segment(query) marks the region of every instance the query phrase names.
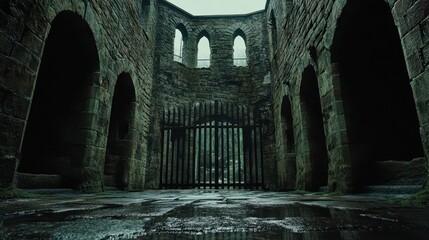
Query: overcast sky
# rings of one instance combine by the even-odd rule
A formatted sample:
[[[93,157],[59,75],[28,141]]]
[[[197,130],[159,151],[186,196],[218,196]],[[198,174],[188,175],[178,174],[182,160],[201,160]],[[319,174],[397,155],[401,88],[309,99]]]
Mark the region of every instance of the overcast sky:
[[[243,14],[252,12],[264,9],[265,7],[266,0],[168,0],[168,1],[181,8],[194,15],[216,15],[239,14]]]

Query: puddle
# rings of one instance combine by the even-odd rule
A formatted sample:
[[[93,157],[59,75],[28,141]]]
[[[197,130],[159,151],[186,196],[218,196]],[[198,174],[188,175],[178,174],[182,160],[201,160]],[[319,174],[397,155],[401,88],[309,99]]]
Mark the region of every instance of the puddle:
[[[426,239],[429,234],[429,221],[427,209],[385,208],[371,208],[371,201],[363,201],[361,209],[343,207],[347,204],[336,204],[335,200],[323,199],[330,202],[329,206],[317,204],[317,199],[312,202],[304,201],[300,203],[296,198],[289,202],[284,199],[284,194],[261,195],[252,197],[248,192],[234,194],[229,192],[225,195],[219,193],[219,197],[213,198],[213,193],[208,193],[205,199],[204,193],[195,193],[187,192],[169,200],[165,196],[172,196],[172,192],[158,194],[151,193],[151,200],[143,199],[139,202],[139,195],[120,194],[124,199],[117,198],[119,196],[90,198],[77,202],[73,200],[74,195],[70,195],[70,200],[48,200],[44,202],[30,201],[23,201],[19,203],[0,202],[1,208],[8,209],[7,203],[17,208],[17,212],[0,213],[0,239],[151,239],[155,240],[172,239],[239,239],[272,240],[276,239],[295,240],[324,239],[335,240],[339,239],[356,240],[388,239],[393,240],[399,239],[414,240]],[[113,202],[123,202],[127,204],[110,204]]]

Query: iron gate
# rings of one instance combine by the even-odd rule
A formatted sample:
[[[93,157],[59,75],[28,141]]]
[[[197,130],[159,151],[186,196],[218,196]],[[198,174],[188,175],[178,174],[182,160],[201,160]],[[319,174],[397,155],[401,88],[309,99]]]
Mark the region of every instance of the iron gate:
[[[176,108],[164,111],[162,119],[161,134],[160,188],[172,189],[177,188],[229,188],[237,188],[256,189],[264,187],[263,157],[262,124],[261,113],[259,108],[215,101],[203,104],[198,104],[188,107]]]

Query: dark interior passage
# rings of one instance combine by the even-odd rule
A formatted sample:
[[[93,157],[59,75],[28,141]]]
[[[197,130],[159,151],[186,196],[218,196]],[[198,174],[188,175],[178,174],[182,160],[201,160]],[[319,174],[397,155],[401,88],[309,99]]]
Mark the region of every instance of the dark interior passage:
[[[400,39],[388,4],[381,0],[367,0],[363,1],[351,1],[346,7],[341,18],[334,43],[333,62],[340,63],[341,85],[344,97],[350,143],[358,152],[364,173],[372,172],[372,178],[368,178],[368,173],[363,182],[370,183],[376,181],[375,177],[383,173],[376,171],[375,162],[388,160],[401,161],[409,161],[415,158],[424,156],[422,147],[416,110],[410,85]]]
[[[296,149],[294,131],[294,126],[291,103],[288,96],[284,96],[282,101],[281,114],[281,120],[282,136],[284,156],[285,172],[285,177],[283,185],[283,188],[288,189],[294,189],[296,184],[296,175],[297,171],[296,166]]]
[[[19,168],[19,172],[32,173],[58,174],[63,176],[73,174],[71,166],[79,166],[79,146],[84,144],[84,140],[78,136],[83,119],[80,119],[80,114],[83,110],[85,102],[84,92],[90,84],[94,72],[98,71],[98,54],[92,33],[86,22],[77,14],[65,11],[59,14],[52,23],[52,27],[47,39],[33,97],[22,149],[22,156]]]
[[[132,156],[131,152],[133,139],[131,134],[132,130],[132,125],[134,117],[136,99],[134,86],[130,75],[126,73],[122,73],[118,78],[115,88],[112,104],[108,140],[106,153],[104,173],[105,175],[105,185],[123,188],[126,186],[125,172]]]
[[[300,93],[303,128],[305,138],[308,144],[308,155],[311,167],[310,186],[311,189],[316,190],[320,187],[327,185],[328,168],[328,156],[325,137],[323,119],[320,100],[318,81],[315,71],[312,67],[307,67],[303,73]]]

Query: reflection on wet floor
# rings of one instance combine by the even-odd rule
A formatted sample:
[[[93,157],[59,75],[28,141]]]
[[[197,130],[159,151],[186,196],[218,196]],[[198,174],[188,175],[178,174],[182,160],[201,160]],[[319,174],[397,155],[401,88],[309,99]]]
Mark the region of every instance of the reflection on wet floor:
[[[28,200],[8,201],[0,202],[0,239],[151,239],[155,240],[172,239],[282,239],[290,240],[321,239],[335,240],[340,239],[407,239],[429,239],[429,209],[400,208],[387,204],[385,198],[349,196],[348,197],[304,196],[282,193],[231,191],[208,192],[196,191],[166,191],[134,193],[115,193],[104,195],[51,194]]]

